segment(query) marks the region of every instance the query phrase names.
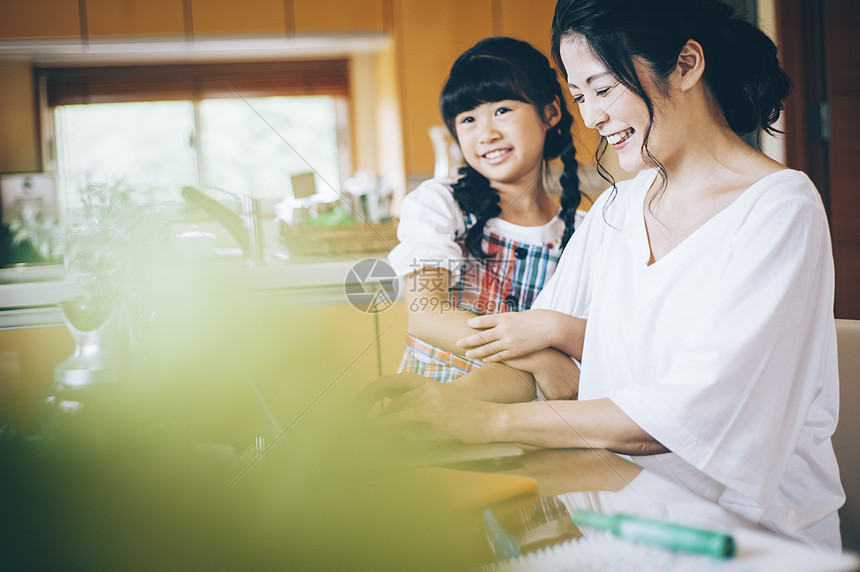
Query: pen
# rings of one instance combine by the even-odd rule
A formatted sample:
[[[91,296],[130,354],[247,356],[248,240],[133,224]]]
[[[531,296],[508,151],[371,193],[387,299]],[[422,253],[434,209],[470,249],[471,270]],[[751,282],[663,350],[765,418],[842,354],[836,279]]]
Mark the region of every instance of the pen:
[[[512,536],[506,533],[501,525],[495,517],[491,510],[486,509],[482,512],[485,526],[485,531],[494,555],[504,559],[516,557],[521,555],[521,549],[516,539]]]
[[[608,530],[618,537],[627,540],[655,545],[671,550],[689,552],[707,555],[716,558],[729,558],[734,555],[735,545],[732,537],[727,534],[621,514],[611,515],[574,509],[571,513],[571,519],[575,525]]]

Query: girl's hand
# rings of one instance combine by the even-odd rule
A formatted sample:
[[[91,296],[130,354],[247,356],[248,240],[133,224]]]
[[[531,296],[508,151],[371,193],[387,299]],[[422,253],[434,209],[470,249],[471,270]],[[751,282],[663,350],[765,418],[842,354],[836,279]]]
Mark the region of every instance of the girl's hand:
[[[532,374],[536,383],[547,400],[566,400],[575,399],[578,394],[580,371],[576,364],[565,354],[553,348],[547,348],[524,356],[506,360],[506,365]]]
[[[551,310],[530,309],[522,312],[511,312],[480,316],[468,320],[467,325],[481,332],[457,340],[457,345],[462,348],[469,348],[464,355],[471,359],[481,359],[485,362],[496,362],[526,355],[553,345],[552,326],[559,313]]]
[[[359,399],[366,402],[387,396],[387,404],[374,416],[377,423],[391,425],[417,423],[426,423],[462,441],[470,443],[485,443],[493,441],[493,428],[500,405],[472,398],[452,384],[445,384],[411,373],[402,373],[394,375],[385,376],[370,384],[360,393]]]

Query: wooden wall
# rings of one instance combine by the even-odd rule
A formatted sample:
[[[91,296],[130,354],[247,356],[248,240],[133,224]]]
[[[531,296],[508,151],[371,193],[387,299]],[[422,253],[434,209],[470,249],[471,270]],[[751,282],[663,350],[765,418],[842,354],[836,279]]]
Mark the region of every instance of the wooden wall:
[[[489,35],[510,35],[530,42],[548,54],[552,13],[556,0],[469,0],[436,0],[430,3],[413,0],[251,0],[241,3],[230,0],[3,0],[3,16],[0,20],[0,42],[70,40],[88,44],[111,41],[181,39],[233,36],[297,37],[319,35],[387,35],[393,39],[392,53],[355,62],[357,71],[374,74],[373,86],[359,90],[359,97],[376,98],[397,106],[394,119],[390,110],[378,109],[373,113],[388,118],[383,127],[375,124],[368,135],[368,126],[358,125],[364,118],[353,117],[354,147],[379,149],[383,156],[354,154],[356,167],[367,167],[368,162],[402,163],[401,171],[410,179],[427,176],[433,172],[434,159],[427,128],[442,123],[438,110],[438,93],[455,57],[479,40]],[[15,93],[0,94],[0,117],[5,128],[0,132],[0,172],[20,172],[40,169],[34,88],[25,63],[0,61],[0,82],[17,86]],[[590,132],[578,142],[582,159],[591,156],[597,140]],[[393,158],[385,149],[390,147],[391,129],[399,130],[399,157]],[[374,103],[353,102],[353,115],[366,112]],[[5,117],[13,115],[27,118],[22,125],[9,123]],[[381,133],[387,133],[389,140],[379,141]]]
[[[857,158],[860,148],[855,135],[860,122],[860,75],[857,54],[860,49],[860,39],[855,30],[860,18],[860,4],[853,0],[833,0],[810,2],[799,0],[785,0],[777,5],[781,56],[794,85],[793,90],[786,102],[785,117],[786,143],[786,165],[806,172],[820,191],[829,214],[836,272],[836,294],[835,313],[838,318],[860,319],[860,194],[856,189],[860,168]]]

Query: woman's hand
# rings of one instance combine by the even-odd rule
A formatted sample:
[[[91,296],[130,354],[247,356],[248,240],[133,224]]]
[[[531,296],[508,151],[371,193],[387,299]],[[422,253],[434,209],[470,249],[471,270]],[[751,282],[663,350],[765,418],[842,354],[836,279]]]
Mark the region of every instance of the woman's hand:
[[[367,404],[385,397],[385,404],[373,417],[376,422],[388,425],[416,423],[427,423],[459,440],[470,443],[485,443],[493,441],[497,415],[501,412],[501,406],[473,398],[451,383],[445,384],[411,373],[402,373],[394,375],[385,376],[370,384],[359,394],[359,399]]]
[[[458,340],[456,344],[462,348],[469,348],[464,355],[471,359],[481,359],[487,362],[502,361],[525,355],[552,346],[551,331],[551,323],[559,313],[549,310],[530,309],[520,312],[509,312],[475,317],[468,320],[466,324],[480,332]]]

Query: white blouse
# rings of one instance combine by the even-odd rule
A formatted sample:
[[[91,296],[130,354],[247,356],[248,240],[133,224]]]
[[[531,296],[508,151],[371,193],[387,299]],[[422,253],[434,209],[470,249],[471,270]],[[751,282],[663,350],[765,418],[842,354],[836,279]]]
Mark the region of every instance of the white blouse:
[[[388,259],[398,276],[404,276],[425,267],[436,267],[448,269],[455,273],[464,262],[464,254],[455,237],[465,232],[465,216],[453,196],[451,185],[454,181],[450,179],[435,178],[424,182],[406,196],[401,206],[400,217],[397,233],[399,243],[389,254]],[[558,215],[541,226],[522,226],[497,218],[488,219],[485,230],[523,244],[548,246],[559,248],[565,225]],[[574,225],[579,223],[585,213],[579,213]]]
[[[827,219],[817,190],[803,173],[786,169],[764,177],[654,264],[648,265],[650,250],[643,218],[644,198],[657,172],[651,169],[620,185],[612,203],[607,192],[600,197],[566,248],[555,274],[532,306],[557,310],[589,319],[585,335],[579,400],[607,397],[671,453],[633,459],[636,463],[664,474],[738,514],[792,538],[835,548],[839,546],[837,509],[845,501],[830,440],[838,417],[838,385],[833,307],[834,272]]]

